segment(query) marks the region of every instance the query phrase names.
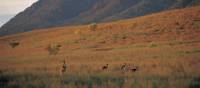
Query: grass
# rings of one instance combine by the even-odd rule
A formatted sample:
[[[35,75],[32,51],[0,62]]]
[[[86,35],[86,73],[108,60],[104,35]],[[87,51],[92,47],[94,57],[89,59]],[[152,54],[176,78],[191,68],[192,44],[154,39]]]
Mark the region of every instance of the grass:
[[[123,39],[126,39],[128,35],[129,34],[114,34],[113,37],[114,42],[115,41]]]
[[[200,77],[195,77],[197,78],[193,78],[190,83],[189,86],[189,88],[200,88]]]
[[[46,49],[49,53],[49,55],[54,55],[58,54],[58,53],[60,49],[61,45],[55,44],[51,44],[53,45],[49,45]]]
[[[154,43],[150,43],[149,47],[152,48],[158,47],[158,45]]]
[[[105,73],[90,74],[84,75],[74,75],[72,74],[56,75],[44,73],[13,73],[1,73],[0,76],[0,80],[1,78],[0,84],[1,88],[56,88],[60,87],[79,88],[134,88],[161,88],[175,88],[179,87],[180,88],[179,82],[180,83],[187,83],[181,85],[189,86],[189,88],[198,88],[199,84],[199,78],[193,77],[182,77],[166,76],[168,77],[162,76],[141,76],[133,75],[126,77],[128,76],[118,76]],[[186,87],[180,87],[182,88],[188,88]]]
[[[192,24],[191,21],[195,15],[192,15],[199,12],[199,7],[195,10],[190,10],[176,14],[164,15],[162,14],[154,16],[147,16],[139,18],[139,19],[115,22],[111,23],[104,23],[96,25],[94,24],[84,26],[53,28],[52,30],[31,32],[12,36],[5,37],[0,39],[0,88],[199,88],[199,78],[200,74],[199,65],[200,60],[199,57],[199,33],[197,25],[199,23]],[[124,72],[119,69],[125,63],[138,66],[138,71],[134,72]],[[68,65],[67,72],[60,76],[60,71],[63,65],[62,60],[65,60],[67,65]],[[20,40],[20,45],[14,49],[10,47],[9,42],[14,40]],[[102,67],[106,64],[110,64],[107,70],[102,70]],[[188,16],[187,20],[181,17],[185,17]],[[173,23],[178,22],[180,23]]]
[[[13,41],[8,44],[13,48],[14,48],[20,45],[20,42],[16,41]]]
[[[193,49],[195,50],[187,51],[179,51],[178,54],[183,55],[192,54],[196,54],[200,53],[200,50],[198,49]]]
[[[195,29],[199,29],[200,27],[200,21],[193,21],[192,25]]]

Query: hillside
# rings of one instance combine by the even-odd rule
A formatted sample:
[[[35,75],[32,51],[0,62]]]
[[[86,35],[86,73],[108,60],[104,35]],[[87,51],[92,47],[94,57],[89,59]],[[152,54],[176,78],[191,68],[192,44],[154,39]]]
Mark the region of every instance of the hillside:
[[[87,0],[83,2],[82,0],[39,0],[37,3],[33,4],[33,5],[17,15],[7,23],[3,26],[0,29],[0,34],[1,36],[6,35],[24,32],[38,29],[42,28],[46,28],[59,26],[70,25],[76,25],[94,23],[105,22],[117,20],[124,19],[141,16],[153,13],[171,9],[188,7],[190,6],[199,5],[199,0],[153,0],[155,1],[147,0]]]
[[[59,27],[39,30],[8,36],[0,37],[0,79],[9,80],[2,84],[6,86],[5,88],[12,88],[16,86],[26,88],[30,88],[30,86],[45,88],[53,88],[63,86],[69,88],[79,88],[84,86],[84,88],[140,88],[157,88],[194,88],[199,87],[200,69],[200,61],[199,57],[200,53],[200,6],[188,8],[168,11],[132,19],[106,23],[77,26],[73,26]],[[131,65],[138,66],[139,70],[133,71],[122,72],[119,67],[126,63]],[[59,75],[63,60],[65,60],[67,64],[67,72],[63,75]],[[107,64],[109,65],[108,69],[102,71],[101,67]]]

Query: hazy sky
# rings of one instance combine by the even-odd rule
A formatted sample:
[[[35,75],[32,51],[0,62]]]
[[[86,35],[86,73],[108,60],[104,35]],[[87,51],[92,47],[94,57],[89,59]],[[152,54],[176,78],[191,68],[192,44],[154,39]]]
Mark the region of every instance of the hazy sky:
[[[37,1],[38,0],[0,0],[0,26],[6,22],[11,18],[18,13],[22,11],[26,8],[28,7],[33,3]]]

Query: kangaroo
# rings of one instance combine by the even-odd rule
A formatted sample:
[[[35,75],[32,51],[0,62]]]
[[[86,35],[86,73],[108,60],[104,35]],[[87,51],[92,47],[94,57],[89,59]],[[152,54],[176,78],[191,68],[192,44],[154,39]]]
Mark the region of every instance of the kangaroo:
[[[101,70],[105,70],[108,69],[108,64],[107,64],[101,68],[103,69]]]
[[[121,70],[125,70],[125,69],[127,65],[125,62],[121,67]]]
[[[64,73],[65,73],[67,69],[67,65],[64,59],[62,68],[61,72]]]
[[[129,66],[129,70],[132,72],[134,72],[138,71],[138,66],[132,66],[130,68]]]
[[[128,70],[128,64],[126,63],[124,63],[121,67],[120,69],[124,72]]]

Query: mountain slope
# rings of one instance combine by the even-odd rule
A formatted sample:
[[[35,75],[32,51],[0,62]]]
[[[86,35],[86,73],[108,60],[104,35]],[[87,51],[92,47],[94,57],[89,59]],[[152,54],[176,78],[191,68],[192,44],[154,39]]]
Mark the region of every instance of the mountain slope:
[[[123,19],[127,18],[140,16],[152,13],[170,9],[188,7],[188,6],[199,5],[200,0],[153,0],[155,1],[149,0],[85,0],[84,2],[81,0],[39,0],[39,1],[28,8],[23,12],[20,13],[0,28],[0,36],[5,35],[12,34],[29,31],[40,28],[57,27],[55,26],[71,25],[86,24],[94,22],[104,22]]]
[[[199,66],[200,58],[199,60],[200,48],[200,6],[195,7],[164,12],[141,17],[133,19],[123,20],[115,22],[97,24],[96,26],[92,25],[74,26],[61,27],[39,30],[8,36],[0,37],[0,69],[4,71],[12,71],[12,73],[19,72],[29,72],[33,73],[38,72],[59,73],[61,65],[61,61],[66,60],[69,65],[68,73],[75,75],[78,73],[79,77],[82,72],[87,72],[84,74],[92,74],[103,73],[102,71],[98,71],[100,67],[109,64],[109,72],[105,74],[116,75],[121,75],[127,77],[117,69],[125,62],[139,66],[139,71],[130,74],[136,77],[156,76],[167,77],[176,77],[176,80],[172,79],[166,79],[168,80],[166,87],[171,88],[168,84],[168,82],[175,83],[177,84],[175,88],[187,88],[187,85],[179,85],[187,80],[182,78],[186,73],[188,77],[199,77],[200,71]],[[57,51],[52,53],[51,49]],[[191,82],[184,82],[184,84],[188,84]],[[13,45],[18,43],[18,45],[13,47]]]
[[[1,37],[0,40],[1,40],[1,44],[5,44],[9,42],[14,40],[25,41],[29,41],[31,46],[39,44],[37,45],[44,44],[39,42],[45,42],[45,44],[56,43],[62,43],[66,41],[64,40],[70,40],[74,41],[80,39],[80,45],[84,40],[84,43],[96,43],[95,41],[98,41],[103,40],[109,44],[119,41],[119,42],[124,41],[141,43],[155,41],[168,41],[177,39],[178,40],[186,40],[184,41],[195,39],[199,40],[200,39],[198,35],[200,34],[199,28],[200,26],[200,6],[189,8],[184,9],[169,11],[168,11],[161,13],[145,16],[134,19],[123,20],[115,22],[97,24],[95,28],[93,25],[74,26],[60,27],[45,29],[39,29],[35,31],[31,32],[21,33],[23,34],[17,34],[10,36]],[[86,38],[86,39],[81,40],[81,39],[85,37],[98,37],[94,41]],[[115,37],[119,38],[119,39],[119,40],[112,39]],[[123,37],[123,36],[127,38],[123,39],[119,37]],[[37,44],[33,44],[34,41]],[[98,39],[99,36],[101,38],[99,39]],[[42,41],[37,41],[37,40],[41,40]],[[149,38],[146,37],[148,36]]]

